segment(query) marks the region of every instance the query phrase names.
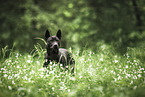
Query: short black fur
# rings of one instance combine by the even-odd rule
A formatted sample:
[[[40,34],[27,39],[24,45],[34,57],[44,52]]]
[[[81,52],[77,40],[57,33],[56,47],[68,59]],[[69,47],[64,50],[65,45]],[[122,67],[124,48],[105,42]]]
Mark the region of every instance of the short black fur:
[[[61,35],[61,30],[58,30],[57,34],[55,35],[57,36],[50,36],[50,34],[48,30],[46,30],[45,37],[45,39],[47,43],[46,47],[47,53],[45,55],[45,61],[43,67],[47,67],[50,62],[53,61],[54,61],[63,65],[63,67],[68,66],[66,65],[71,65],[75,64],[75,62],[68,50],[64,49],[65,48],[60,48],[60,40],[62,36]],[[74,66],[73,69],[74,71]]]

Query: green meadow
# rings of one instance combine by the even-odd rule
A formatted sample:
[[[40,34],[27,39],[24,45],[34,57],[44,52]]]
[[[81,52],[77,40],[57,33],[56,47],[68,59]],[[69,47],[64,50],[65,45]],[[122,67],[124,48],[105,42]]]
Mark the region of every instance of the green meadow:
[[[145,0],[1,0],[0,5],[0,97],[145,97]],[[69,50],[75,60],[74,73],[71,72],[72,66],[67,66],[64,69],[61,64],[52,61],[47,68],[43,67],[45,52],[46,54],[46,46],[45,35],[47,28],[49,31],[51,36],[55,36],[58,30],[61,30],[61,47]]]
[[[113,48],[107,45],[102,45],[95,53],[90,50],[73,50],[70,48],[69,50],[72,54],[76,62],[75,67],[74,73],[70,73],[69,71],[64,70],[60,63],[51,62],[47,68],[43,68],[44,54],[47,51],[41,47],[38,43],[32,53],[26,54],[22,54],[16,51],[11,50],[9,55],[6,59],[5,57],[8,50],[6,47],[1,49],[1,53],[0,74],[0,97],[144,97],[145,95],[145,69],[144,71],[145,66],[142,60],[141,61],[142,57],[138,58],[138,54],[143,54],[145,50],[138,50],[134,48],[128,48],[127,52],[123,55],[116,54],[113,50]]]

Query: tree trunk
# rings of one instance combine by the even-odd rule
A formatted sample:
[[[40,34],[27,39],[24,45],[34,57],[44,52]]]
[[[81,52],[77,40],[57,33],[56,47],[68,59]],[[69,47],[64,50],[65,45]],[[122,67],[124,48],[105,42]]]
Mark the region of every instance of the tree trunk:
[[[142,32],[143,23],[141,17],[141,13],[137,3],[136,0],[132,0],[132,2],[134,9],[136,19],[136,23],[137,29],[138,29],[141,34]]]

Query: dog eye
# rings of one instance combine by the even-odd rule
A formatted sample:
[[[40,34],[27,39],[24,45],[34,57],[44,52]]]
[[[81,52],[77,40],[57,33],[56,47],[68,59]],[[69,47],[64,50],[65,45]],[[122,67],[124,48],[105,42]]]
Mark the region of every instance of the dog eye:
[[[59,39],[56,39],[56,41],[59,41]]]
[[[51,46],[52,46],[52,44],[50,42],[46,45]]]
[[[50,48],[52,45],[53,44],[49,44]]]

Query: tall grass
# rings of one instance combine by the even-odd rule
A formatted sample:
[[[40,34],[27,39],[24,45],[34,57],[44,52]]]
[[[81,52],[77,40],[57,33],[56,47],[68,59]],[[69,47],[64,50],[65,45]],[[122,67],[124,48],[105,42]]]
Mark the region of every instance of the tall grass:
[[[48,68],[43,68],[44,52],[45,54],[46,50],[42,48],[40,44],[37,44],[34,51],[30,54],[26,54],[22,55],[20,53],[13,51],[9,57],[1,62],[0,67],[0,97],[28,97],[52,97],[50,96],[59,97],[79,97],[77,96],[86,97],[141,97],[145,96],[145,75],[144,64],[140,62],[140,60],[132,53],[132,49],[128,49],[128,52],[122,56],[118,55],[113,52],[112,48],[106,45],[101,46],[99,50],[95,53],[89,50],[85,50],[81,52],[78,50],[70,50],[73,54],[73,56],[76,62],[75,67],[75,71],[73,75],[67,71],[61,71],[62,66],[54,62],[51,62]]]

